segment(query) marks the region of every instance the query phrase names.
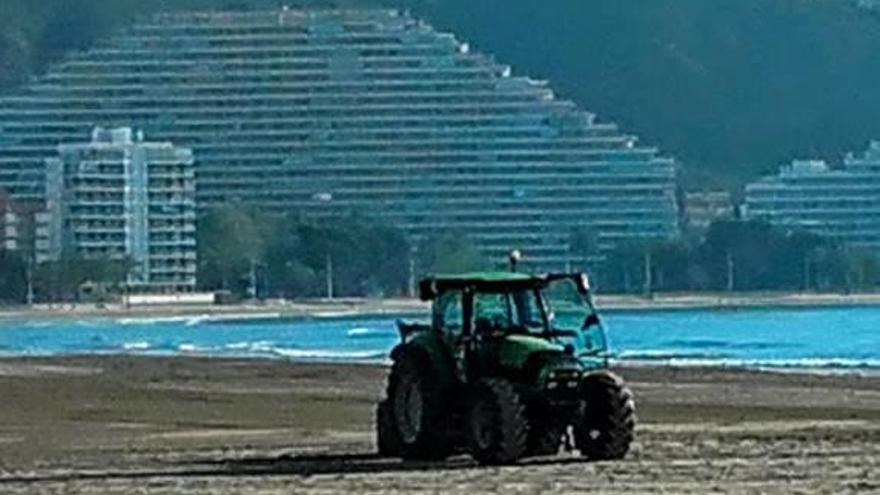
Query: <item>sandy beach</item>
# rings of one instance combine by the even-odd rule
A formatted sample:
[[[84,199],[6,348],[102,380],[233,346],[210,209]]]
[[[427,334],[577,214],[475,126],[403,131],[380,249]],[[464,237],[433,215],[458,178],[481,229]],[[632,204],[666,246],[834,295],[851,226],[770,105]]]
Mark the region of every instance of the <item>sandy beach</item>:
[[[180,358],[81,357],[0,360],[0,493],[43,494],[216,493],[220,494],[441,493],[721,493],[880,493],[880,378],[832,377],[705,369],[620,369],[637,394],[640,422],[636,447],[624,462],[586,463],[569,454],[501,468],[478,468],[466,457],[433,464],[406,463],[373,455],[371,416],[373,405],[381,393],[386,370],[377,366],[297,364],[281,361]]]

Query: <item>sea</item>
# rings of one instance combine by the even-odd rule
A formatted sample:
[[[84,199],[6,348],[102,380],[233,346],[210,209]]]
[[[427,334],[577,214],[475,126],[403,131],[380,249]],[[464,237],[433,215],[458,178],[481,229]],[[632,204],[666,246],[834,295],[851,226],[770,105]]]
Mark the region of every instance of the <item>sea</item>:
[[[820,373],[825,374],[850,373],[880,375],[880,307],[836,307],[832,308],[780,308],[705,310],[609,311],[603,314],[613,361],[620,365],[689,367],[709,366]],[[223,358],[264,358],[319,362],[356,363],[387,363],[389,352],[399,340],[395,324],[398,319],[413,321],[421,319],[423,315],[359,316],[332,314],[308,318],[286,318],[274,314],[135,318],[32,319],[0,322],[0,357],[86,355],[197,356]]]

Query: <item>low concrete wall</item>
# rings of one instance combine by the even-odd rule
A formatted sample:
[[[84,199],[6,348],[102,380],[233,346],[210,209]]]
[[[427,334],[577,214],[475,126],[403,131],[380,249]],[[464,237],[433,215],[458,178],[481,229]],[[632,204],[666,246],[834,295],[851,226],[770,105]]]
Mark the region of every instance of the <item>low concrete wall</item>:
[[[195,305],[214,304],[215,300],[215,293],[180,293],[178,294],[132,294],[124,297],[124,301],[133,306],[166,305]]]

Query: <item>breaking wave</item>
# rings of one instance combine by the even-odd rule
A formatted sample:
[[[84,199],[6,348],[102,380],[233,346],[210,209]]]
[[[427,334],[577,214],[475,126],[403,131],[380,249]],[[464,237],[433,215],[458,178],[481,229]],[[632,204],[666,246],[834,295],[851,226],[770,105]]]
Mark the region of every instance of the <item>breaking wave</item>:
[[[393,337],[397,334],[392,331],[362,327],[356,327],[348,330],[346,334],[348,338],[355,339],[385,339],[389,337]]]
[[[312,361],[355,362],[383,362],[387,356],[387,352],[383,351],[348,351],[324,349],[307,349],[285,348],[277,348],[273,351],[279,356],[291,359]]]
[[[691,351],[678,351],[670,349],[645,349],[647,350],[624,351],[615,354],[615,357],[620,360],[645,361],[665,361],[673,359],[703,359],[708,360],[725,358],[725,355],[716,353]]]
[[[665,344],[672,348],[715,349],[757,350],[772,349],[782,347],[779,342],[759,341],[734,342],[717,339],[704,339],[694,338],[692,339],[682,339],[668,340]]]
[[[699,356],[666,352],[646,353],[635,352],[631,353],[619,353],[615,360],[620,364],[634,366],[704,367],[739,368],[774,370],[785,371],[845,372],[864,371],[873,373],[880,372],[880,359],[822,358],[761,358],[751,359],[716,356]]]
[[[152,343],[145,341],[138,341],[134,342],[127,342],[122,345],[122,349],[130,351],[141,351],[148,350],[152,348]]]
[[[177,344],[166,343],[162,344],[145,341],[124,342],[120,347],[109,347],[93,350],[101,354],[111,354],[115,353],[153,355],[196,355],[212,357],[251,357],[274,358],[308,361],[349,362],[384,362],[388,354],[385,349],[364,349],[344,350],[329,348],[304,348],[289,344],[280,345],[271,341],[244,341],[215,346],[198,345],[192,342],[185,342]]]
[[[210,347],[204,347],[191,343],[183,343],[178,345],[177,349],[180,353],[187,354],[212,354],[213,349]]]
[[[279,313],[231,313],[227,314],[209,314],[178,316],[121,318],[114,321],[116,324],[124,326],[165,325],[181,324],[185,326],[194,326],[206,323],[230,323],[280,320],[283,316]],[[96,322],[92,321],[86,323],[93,324]]]

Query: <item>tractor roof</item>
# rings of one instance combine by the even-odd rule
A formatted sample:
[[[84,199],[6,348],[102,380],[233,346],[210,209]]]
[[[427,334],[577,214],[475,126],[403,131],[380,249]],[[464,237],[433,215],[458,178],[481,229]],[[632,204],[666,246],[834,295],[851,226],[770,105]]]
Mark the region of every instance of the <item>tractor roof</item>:
[[[482,282],[519,282],[532,280],[537,281],[542,280],[543,277],[536,276],[525,273],[506,271],[483,271],[481,272],[472,272],[460,274],[440,274],[428,278],[433,278],[434,280],[447,282],[456,281],[481,283]]]
[[[539,276],[522,273],[505,271],[488,271],[486,272],[477,272],[449,275],[437,275],[423,279],[420,283],[420,297],[424,300],[430,300],[446,290],[450,290],[470,288],[477,291],[513,290],[540,287],[546,284],[548,280],[547,276]]]

